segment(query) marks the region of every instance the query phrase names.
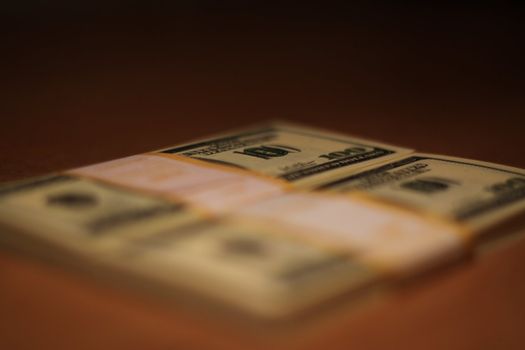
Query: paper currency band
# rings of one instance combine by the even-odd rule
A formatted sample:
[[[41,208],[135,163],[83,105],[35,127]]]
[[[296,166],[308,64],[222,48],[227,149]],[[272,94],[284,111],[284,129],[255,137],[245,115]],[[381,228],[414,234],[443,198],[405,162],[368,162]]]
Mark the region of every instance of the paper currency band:
[[[451,258],[463,255],[470,246],[471,233],[466,226],[442,218],[399,207],[373,199],[365,194],[342,195],[324,193],[290,192],[284,195],[267,199],[239,209],[233,215],[242,218],[272,222],[277,229],[287,234],[296,235],[327,248],[348,251],[358,260],[385,274],[404,275],[412,274]]]
[[[284,181],[267,176],[244,170],[170,154],[148,153],[123,158],[75,169],[68,171],[69,174],[96,179],[117,185],[184,201],[215,214],[220,214],[247,203],[269,196],[281,194],[290,189],[290,185]]]

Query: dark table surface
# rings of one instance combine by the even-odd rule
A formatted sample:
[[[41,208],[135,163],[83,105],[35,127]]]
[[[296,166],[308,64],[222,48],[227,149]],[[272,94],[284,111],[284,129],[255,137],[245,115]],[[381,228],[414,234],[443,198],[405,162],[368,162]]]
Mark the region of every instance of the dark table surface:
[[[523,43],[518,11],[511,7],[444,6],[435,8],[349,7],[341,10],[246,8],[231,10],[217,7],[147,8],[121,8],[113,2],[100,14],[95,8],[13,8],[5,12],[2,69],[0,116],[0,181],[7,181],[139,153],[267,119],[281,118],[414,148],[421,151],[483,160],[525,168],[523,125],[525,108],[520,47]],[[0,347],[6,349],[61,349],[266,348],[270,345],[283,348],[440,349],[519,349],[525,342],[525,241],[521,240],[401,288],[386,300],[334,316],[293,331],[266,336],[186,308],[171,308],[153,299],[98,283],[84,276],[6,251],[0,251]]]

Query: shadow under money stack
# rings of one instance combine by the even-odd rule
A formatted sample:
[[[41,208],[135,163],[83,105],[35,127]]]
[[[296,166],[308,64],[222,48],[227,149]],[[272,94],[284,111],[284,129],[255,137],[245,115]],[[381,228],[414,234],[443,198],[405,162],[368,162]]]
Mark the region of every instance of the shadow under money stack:
[[[496,239],[523,227],[523,221],[512,221],[525,211],[525,170],[500,165],[451,157],[414,153],[408,149],[283,122],[274,122],[164,149],[71,170],[0,186],[0,241],[7,247],[87,272],[97,277],[161,294],[176,299],[183,292],[200,296],[263,318],[287,318],[349,291],[365,291],[422,273],[472,253],[485,237]]]

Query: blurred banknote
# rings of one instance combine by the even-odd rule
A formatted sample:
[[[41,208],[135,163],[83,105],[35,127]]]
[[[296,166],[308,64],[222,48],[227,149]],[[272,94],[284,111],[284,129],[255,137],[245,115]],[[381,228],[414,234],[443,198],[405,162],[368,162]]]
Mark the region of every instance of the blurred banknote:
[[[340,193],[348,193],[358,191],[365,192],[373,197],[399,205],[411,207],[420,210],[438,214],[459,222],[464,222],[477,231],[502,221],[513,215],[525,210],[525,170],[496,164],[446,156],[422,154],[414,154],[406,157],[320,186],[319,190],[328,190]]]

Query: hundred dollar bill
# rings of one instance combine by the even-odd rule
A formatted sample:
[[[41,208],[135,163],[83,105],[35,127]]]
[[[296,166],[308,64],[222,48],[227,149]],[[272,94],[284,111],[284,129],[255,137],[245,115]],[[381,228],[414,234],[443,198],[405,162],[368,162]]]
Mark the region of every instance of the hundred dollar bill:
[[[274,122],[264,126],[258,127],[161,150],[162,154],[183,156],[216,164],[220,164],[253,171],[289,182],[299,187],[307,187],[354,172],[358,169],[377,163],[381,163],[411,152],[411,150],[404,148],[327,131],[297,125],[285,122]]]
[[[475,230],[485,229],[525,210],[525,170],[496,164],[446,156],[423,154],[414,154],[404,158],[319,186],[318,189],[342,193],[360,191],[389,202],[441,215],[457,221],[466,223]]]
[[[88,272],[95,277],[115,283],[165,295],[179,295],[180,291],[187,290],[231,305],[260,316],[273,318],[287,316],[347,291],[361,289],[377,281],[380,275],[365,264],[355,260],[348,249],[328,249],[297,236],[289,235],[284,228],[273,227],[273,223],[239,219],[212,219],[178,202],[170,201],[96,181],[67,175],[53,175],[0,186],[0,243],[66,266]]]
[[[45,259],[90,272],[93,276],[128,286],[133,286],[152,291],[160,287],[162,295],[177,294],[184,289],[224,302],[264,317],[283,317],[349,290],[364,288],[378,279],[379,275],[364,264],[354,260],[349,250],[327,249],[297,237],[291,236],[270,224],[256,221],[218,219],[210,220],[180,203],[157,198],[94,181],[65,175],[56,175],[0,186],[0,242]]]
[[[203,219],[203,214],[190,210],[180,202],[168,201],[115,187],[95,181],[78,178],[66,175],[55,175],[0,186],[0,241],[8,245],[25,245],[25,249],[39,250],[40,255],[50,255],[47,249],[98,258],[110,254],[127,239],[182,226]]]
[[[289,234],[284,230],[269,223],[239,219],[223,219],[213,223],[204,223],[186,227],[181,230],[166,232],[137,239],[121,251],[122,258],[117,261],[120,268],[160,285],[164,292],[180,288],[192,291],[257,315],[270,318],[282,318],[303,310],[345,292],[358,290],[371,286],[381,277],[376,271],[354,259],[349,250],[329,249]]]

